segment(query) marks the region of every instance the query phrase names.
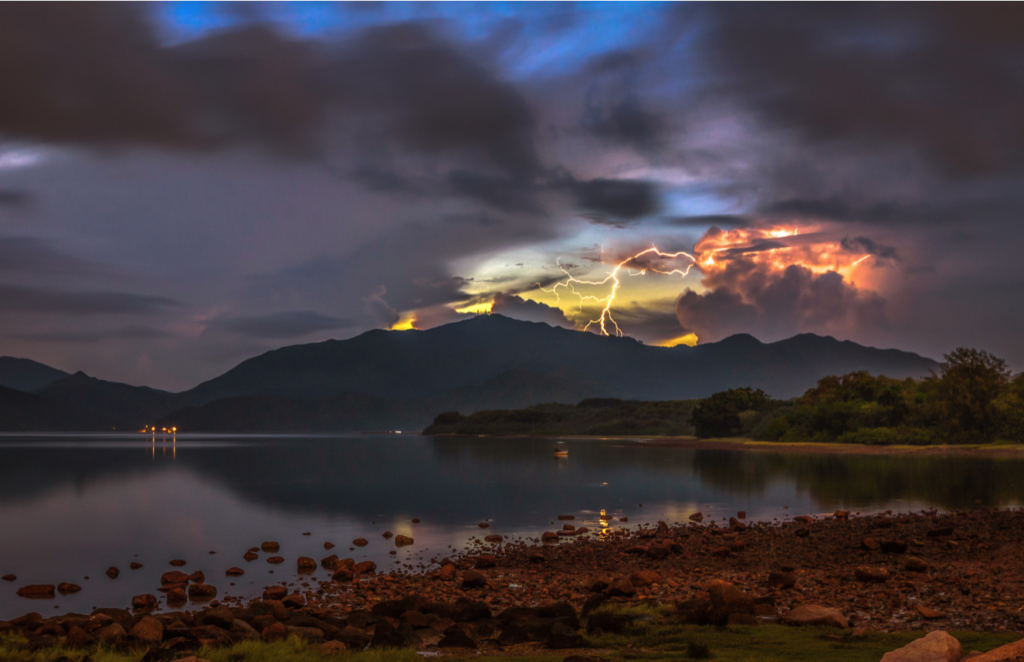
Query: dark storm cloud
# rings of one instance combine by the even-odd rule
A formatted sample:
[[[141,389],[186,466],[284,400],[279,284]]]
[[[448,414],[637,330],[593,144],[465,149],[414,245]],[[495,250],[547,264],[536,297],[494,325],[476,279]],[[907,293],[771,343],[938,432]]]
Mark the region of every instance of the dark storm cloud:
[[[866,253],[878,257],[895,260],[898,259],[898,253],[895,247],[880,244],[867,237],[844,237],[840,243],[844,250],[853,253]]]
[[[588,181],[569,180],[566,184],[567,189],[574,195],[577,206],[587,218],[596,223],[616,225],[637,220],[655,213],[660,209],[657,187],[653,182],[640,180],[618,180],[598,178]]]
[[[287,339],[301,337],[315,332],[347,328],[354,324],[351,320],[323,315],[312,311],[288,311],[259,316],[238,316],[215,322],[231,333],[254,339]]]
[[[778,339],[802,332],[830,333],[872,330],[886,327],[885,301],[873,292],[861,290],[834,271],[818,275],[804,267],[793,265],[780,272],[769,272],[761,267],[746,269],[740,278],[723,278],[706,282],[710,289],[700,294],[688,288],[675,302],[676,316],[684,329],[695,333],[702,342],[718,340],[729,335],[756,329],[762,337]]]
[[[1024,162],[1024,8],[1019,4],[876,4],[828,4],[716,5],[709,7],[711,18],[707,55],[722,74],[721,90],[766,119],[798,131],[809,140],[821,142],[838,141],[865,146],[907,145],[917,150],[942,172],[963,178],[1019,168]]]
[[[553,326],[558,326],[574,330],[575,325],[567,319],[561,310],[536,301],[528,300],[514,294],[499,292],[494,295],[490,312],[525,321],[543,322]]]
[[[16,286],[8,284],[0,284],[0,312],[36,313],[77,316],[120,314],[150,314],[162,311],[170,307],[179,305],[177,301],[164,297],[118,292],[93,291],[79,292]]]
[[[719,215],[701,215],[668,217],[662,220],[665,224],[680,227],[706,229],[712,226],[729,229],[750,227],[754,223],[752,219],[743,215],[734,215],[723,214]]]
[[[20,190],[9,190],[0,189],[0,208],[6,207],[11,209],[22,210],[31,206],[35,201],[35,197],[31,192]]]
[[[5,334],[6,337],[45,343],[97,343],[112,340],[152,340],[172,337],[170,333],[164,330],[145,327],[125,327],[119,328],[90,331],[68,331],[40,332],[28,334]]]
[[[15,275],[20,274],[37,276],[49,274],[102,275],[112,273],[110,268],[65,253],[57,249],[51,241],[27,237],[10,237],[0,236],[0,272]]]
[[[667,136],[667,123],[664,117],[645,106],[640,95],[640,83],[637,79],[641,69],[640,57],[636,54],[619,52],[601,56],[589,67],[593,79],[587,87],[583,111],[580,122],[585,131],[598,138],[631,146],[642,152],[658,151],[664,147],[664,141]]]

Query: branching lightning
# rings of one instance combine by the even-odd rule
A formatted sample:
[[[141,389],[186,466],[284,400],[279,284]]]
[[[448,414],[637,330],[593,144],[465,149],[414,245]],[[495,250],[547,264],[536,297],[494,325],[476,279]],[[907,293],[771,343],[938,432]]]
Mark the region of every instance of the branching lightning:
[[[592,301],[603,305],[599,318],[588,321],[584,328],[584,332],[595,324],[599,325],[601,335],[610,335],[607,325],[613,326],[615,336],[621,336],[622,332],[612,314],[611,309],[620,286],[619,273],[624,267],[629,276],[643,276],[649,271],[664,275],[678,275],[684,278],[698,261],[694,256],[685,252],[666,253],[652,247],[627,258],[616,265],[605,279],[598,281],[585,280],[574,277],[558,260],[558,266],[565,276],[565,280],[557,282],[550,288],[538,287],[543,291],[554,294],[556,301],[560,302],[559,288],[564,289],[579,297],[579,309],[582,313],[584,301]],[[636,272],[628,266],[638,261],[645,255],[665,259],[673,259],[686,256],[691,262],[685,269],[662,270],[650,265],[638,264]],[[576,290],[576,285],[600,286],[606,285],[611,282],[611,291],[606,297],[600,297],[584,294]]]

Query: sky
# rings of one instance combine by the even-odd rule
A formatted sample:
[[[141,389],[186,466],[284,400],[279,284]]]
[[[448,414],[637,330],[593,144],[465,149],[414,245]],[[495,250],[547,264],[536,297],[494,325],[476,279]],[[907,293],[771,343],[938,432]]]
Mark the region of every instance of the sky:
[[[742,332],[768,342],[808,332],[940,357],[960,345],[988,350],[1024,370],[1024,4],[974,4],[398,3],[3,4],[0,12],[0,352],[107,379],[183,391],[261,353],[284,345],[348,338],[373,328],[424,329],[487,312],[666,345],[712,342]]]

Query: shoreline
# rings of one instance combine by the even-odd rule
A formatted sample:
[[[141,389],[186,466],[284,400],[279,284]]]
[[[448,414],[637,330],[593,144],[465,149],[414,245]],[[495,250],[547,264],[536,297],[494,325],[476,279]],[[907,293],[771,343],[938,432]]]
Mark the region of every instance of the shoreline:
[[[609,532],[576,529],[568,515],[559,518],[560,530],[547,531],[540,539],[507,540],[498,532],[474,541],[469,550],[419,567],[377,574],[375,565],[329,556],[321,560],[283,559],[293,570],[284,582],[266,587],[261,600],[235,597],[218,592],[231,578],[177,576],[179,597],[206,595],[211,601],[178,602],[174,611],[155,611],[167,601],[154,595],[135,596],[132,609],[100,608],[88,615],[68,614],[46,618],[35,612],[0,624],[0,633],[19,634],[35,646],[62,644],[77,649],[98,643],[129,648],[147,645],[193,650],[250,640],[275,641],[293,635],[316,641],[336,641],[352,650],[373,644],[436,650],[457,641],[467,648],[500,652],[548,644],[555,619],[591,633],[589,618],[596,608],[659,609],[683,626],[793,624],[796,607],[811,605],[841,616],[832,623],[870,633],[896,633],[931,629],[1024,634],[1024,508],[939,513],[855,516],[842,511],[823,517],[800,516],[787,522],[747,522],[740,512],[724,526],[699,520],[626,528],[626,522]],[[723,612],[712,597],[723,590],[733,596]],[[537,639],[525,623],[534,623],[544,635]],[[323,568],[333,573],[329,580],[314,575]],[[315,571],[295,571],[311,561]],[[26,600],[26,608],[43,606]]]
[[[721,438],[703,439],[689,436],[669,437],[637,435],[618,436],[566,435],[518,435],[456,434],[452,433],[425,435],[420,432],[420,436],[469,439],[476,438],[515,439],[541,439],[571,441],[606,441],[631,442],[636,445],[703,450],[738,450],[830,454],[887,455],[933,454],[938,455],[1001,455],[1016,456],[1024,454],[1024,444],[1003,444],[935,445],[918,446],[906,445],[877,446],[814,442],[788,442],[756,441],[749,438]]]

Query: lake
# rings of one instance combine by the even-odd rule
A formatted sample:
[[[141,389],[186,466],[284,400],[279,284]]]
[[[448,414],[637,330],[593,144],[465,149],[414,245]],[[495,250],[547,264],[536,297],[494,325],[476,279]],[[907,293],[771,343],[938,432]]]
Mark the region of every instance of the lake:
[[[686,449],[619,440],[569,440],[569,458],[554,458],[550,439],[436,438],[413,435],[269,436],[178,435],[177,440],[122,435],[0,436],[0,575],[16,574],[16,582],[0,582],[0,620],[36,610],[46,615],[68,612],[88,613],[93,607],[128,606],[133,595],[156,592],[170,559],[185,559],[185,571],[201,570],[222,595],[258,595],[267,584],[295,580],[297,556],[320,558],[332,553],[376,562],[379,569],[417,570],[492,532],[515,538],[561,528],[557,515],[576,515],[575,525],[597,528],[600,510],[629,521],[618,526],[685,520],[694,511],[721,520],[745,510],[749,519],[766,520],[845,509],[862,512],[1016,506],[1024,502],[1024,460],[1011,457],[948,455],[854,455]],[[28,601],[14,595],[20,585],[68,581],[81,585],[81,593],[40,601]],[[264,558],[248,563],[241,556],[249,548],[271,540],[279,542],[283,565],[269,565]],[[414,537],[414,545],[397,549],[384,531]],[[231,586],[224,572],[234,565],[246,570]],[[370,545],[350,551],[351,541],[362,536]],[[103,574],[111,565],[121,569],[117,580]],[[317,570],[316,579],[329,578],[327,571]],[[338,546],[325,552],[325,540]],[[130,571],[133,560],[144,567]]]

